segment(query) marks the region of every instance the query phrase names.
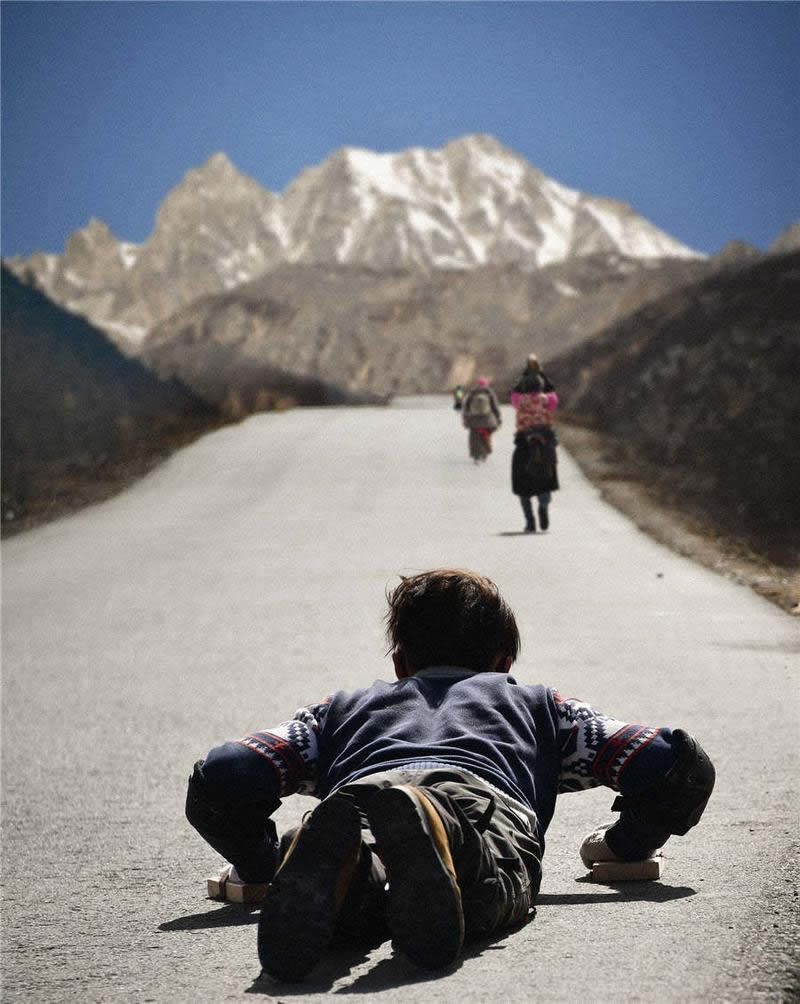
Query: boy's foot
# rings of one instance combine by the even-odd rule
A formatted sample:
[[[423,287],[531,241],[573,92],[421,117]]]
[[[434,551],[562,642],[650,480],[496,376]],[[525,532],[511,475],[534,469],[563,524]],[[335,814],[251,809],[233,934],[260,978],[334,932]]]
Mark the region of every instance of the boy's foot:
[[[422,968],[435,969],[449,965],[457,959],[463,943],[464,925],[461,897],[448,839],[442,822],[434,806],[421,790],[412,786],[403,785],[377,790],[366,809],[378,852],[387,870],[389,883],[387,918],[395,947]]]
[[[549,515],[547,506],[538,505],[538,513],[541,529],[544,531],[548,529],[549,525]]]
[[[530,522],[525,525],[525,533],[536,533],[536,527],[535,523]]]
[[[285,981],[298,981],[304,978],[317,962],[331,940],[337,915],[359,862],[361,842],[360,815],[354,804],[345,798],[333,796],[324,801],[304,820],[265,895],[258,926],[258,954],[263,969],[273,977]]]

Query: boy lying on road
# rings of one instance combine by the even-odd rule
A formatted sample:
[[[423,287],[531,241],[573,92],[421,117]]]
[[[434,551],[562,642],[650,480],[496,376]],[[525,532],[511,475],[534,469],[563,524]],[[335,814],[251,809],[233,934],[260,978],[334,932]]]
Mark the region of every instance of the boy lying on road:
[[[185,811],[192,826],[231,864],[230,881],[267,885],[257,931],[262,968],[278,979],[299,980],[309,973],[329,944],[371,940],[388,929],[396,948],[422,968],[446,967],[458,958],[466,935],[484,934],[523,923],[533,906],[540,886],[544,838],[559,793],[605,785],[620,793],[612,808],[621,812],[617,823],[588,837],[582,849],[583,860],[641,860],[698,822],[714,786],[714,768],[700,745],[684,731],[626,724],[543,685],[519,684],[508,672],[521,646],[515,618],[492,581],[469,571],[438,569],[403,578],[388,596],[387,630],[397,680],[334,695],[296,712],[292,720],[214,748],[193,767]],[[285,796],[300,792],[323,800],[297,829],[279,841],[270,817]]]

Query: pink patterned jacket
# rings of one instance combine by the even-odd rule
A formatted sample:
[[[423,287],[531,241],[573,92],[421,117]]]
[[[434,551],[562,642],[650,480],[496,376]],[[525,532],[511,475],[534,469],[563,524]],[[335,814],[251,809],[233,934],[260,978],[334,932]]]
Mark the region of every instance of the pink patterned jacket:
[[[538,426],[552,426],[554,413],[558,403],[558,396],[555,391],[536,393],[522,393],[515,391],[511,395],[511,403],[516,413],[516,426],[517,430]]]

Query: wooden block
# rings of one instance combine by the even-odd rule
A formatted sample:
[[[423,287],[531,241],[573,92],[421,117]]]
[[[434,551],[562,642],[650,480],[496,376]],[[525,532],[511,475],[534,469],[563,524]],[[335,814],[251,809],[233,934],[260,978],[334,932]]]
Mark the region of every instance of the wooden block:
[[[229,880],[218,875],[207,879],[208,898],[243,904],[249,904],[261,902],[266,894],[268,884],[243,883]]]
[[[259,903],[264,900],[269,884],[238,883],[229,881],[226,885],[225,893],[227,901],[244,904]]]
[[[226,882],[219,876],[207,878],[208,897],[212,899],[222,900],[225,898],[224,891]]]
[[[606,883],[626,881],[656,880],[660,878],[663,870],[663,858],[660,854],[647,859],[636,861],[599,861],[594,863],[592,869],[592,881]]]

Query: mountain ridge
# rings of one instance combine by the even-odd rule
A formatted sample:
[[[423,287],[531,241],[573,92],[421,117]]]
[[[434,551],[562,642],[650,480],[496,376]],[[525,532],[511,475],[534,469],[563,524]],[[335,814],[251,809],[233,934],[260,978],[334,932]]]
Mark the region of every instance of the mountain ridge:
[[[305,168],[277,195],[237,169],[224,152],[215,153],[202,166],[189,169],[158,206],[152,233],[141,246],[117,239],[103,222],[95,220],[69,236],[63,255],[37,253],[5,263],[20,277],[35,284],[61,306],[87,317],[132,352],[150,328],[196,298],[233,289],[283,264],[349,265],[377,270],[457,268],[467,270],[487,265],[513,265],[526,271],[582,256],[605,253],[656,261],[665,258],[701,260],[705,257],[654,226],[623,202],[568,189],[490,136],[475,133],[451,141],[438,150],[414,146],[398,153],[379,153],[355,147],[341,147],[318,164]]]
[[[525,273],[513,266],[485,266],[472,270],[398,270],[381,272],[350,266],[286,264],[236,289],[199,298],[153,327],[141,344],[139,357],[162,376],[176,375],[199,393],[222,402],[242,379],[253,388],[268,388],[271,369],[328,380],[354,394],[386,395],[440,392],[484,374],[500,385],[510,382],[531,350],[545,359],[580,343],[653,298],[708,274],[707,262],[677,259],[662,265],[595,254]]]

